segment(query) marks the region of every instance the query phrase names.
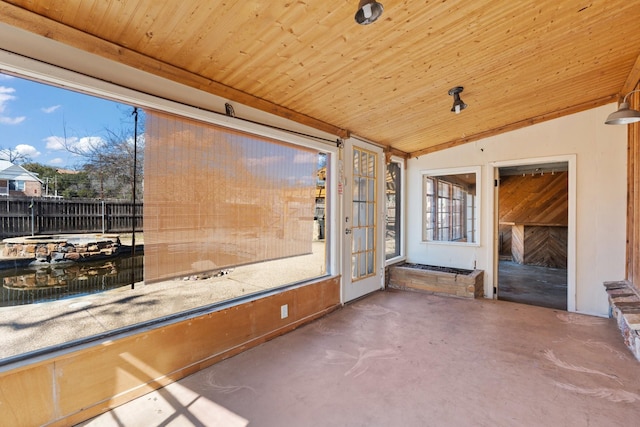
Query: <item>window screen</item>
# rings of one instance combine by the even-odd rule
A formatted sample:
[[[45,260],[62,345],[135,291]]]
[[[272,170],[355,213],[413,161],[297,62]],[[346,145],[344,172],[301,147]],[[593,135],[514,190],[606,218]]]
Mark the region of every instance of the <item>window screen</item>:
[[[148,110],[146,117],[144,191],[145,282],[147,283],[240,265],[310,253],[312,242],[318,151],[247,133]]]

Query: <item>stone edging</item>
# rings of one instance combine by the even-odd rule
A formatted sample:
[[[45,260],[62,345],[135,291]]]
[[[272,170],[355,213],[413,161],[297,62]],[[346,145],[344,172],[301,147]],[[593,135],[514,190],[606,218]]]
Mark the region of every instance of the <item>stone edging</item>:
[[[117,255],[121,246],[119,235],[115,234],[71,234],[67,235],[42,235],[3,239],[4,247],[1,254],[2,260],[30,260],[29,265],[51,264],[99,259]]]
[[[618,326],[622,333],[625,343],[639,362],[640,360],[640,296],[631,284],[626,281],[617,281],[613,282],[605,282],[604,285],[609,298],[610,307],[612,316],[617,320]]]

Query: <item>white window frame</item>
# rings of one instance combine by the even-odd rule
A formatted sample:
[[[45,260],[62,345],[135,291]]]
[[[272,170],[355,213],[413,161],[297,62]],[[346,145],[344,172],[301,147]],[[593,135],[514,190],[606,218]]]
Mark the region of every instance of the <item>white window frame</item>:
[[[396,243],[400,247],[399,255],[392,258],[386,259],[386,250],[385,253],[385,265],[389,265],[397,263],[406,259],[405,243],[406,215],[406,160],[403,158],[395,156],[391,156],[390,161],[391,163],[395,163],[399,165],[400,179],[400,208],[399,219],[400,221],[399,236]],[[386,201],[386,195],[385,198],[385,213],[387,212]],[[385,180],[386,178],[386,165],[385,167]],[[385,232],[385,238],[386,236],[386,230]]]
[[[248,121],[215,112],[214,105],[218,101],[222,103],[218,106],[223,112],[225,100],[214,95],[208,95],[212,105],[210,111],[173,101],[116,84],[7,51],[0,48],[0,70],[5,73],[111,100],[128,105],[155,110],[250,133],[304,147],[312,148],[327,154],[327,178],[325,214],[328,222],[334,222],[342,216],[340,199],[342,192],[338,185],[340,181],[340,160],[338,144],[328,139],[333,135],[268,114],[247,109]],[[304,286],[327,278],[340,275],[342,241],[339,228],[328,223],[326,230],[326,273],[300,282],[282,286],[268,291],[267,293],[280,293],[292,287]],[[136,81],[153,81],[181,91],[175,99],[180,99],[180,94],[185,93],[202,98],[203,92],[138,70],[127,68],[128,78],[137,77]],[[232,304],[257,300],[265,297],[265,293],[256,293],[241,299],[234,299]],[[95,57],[94,65],[105,62],[110,69],[121,65]],[[215,306],[228,306],[229,301],[216,302]],[[149,323],[145,322],[140,324],[136,323],[129,326],[137,327]],[[166,318],[159,317],[151,321],[156,323]],[[189,311],[181,315],[185,317],[192,316]],[[89,337],[78,340],[78,342],[93,338]],[[258,124],[257,119],[266,124]],[[86,54],[79,51],[78,56]]]
[[[421,236],[422,243],[440,245],[480,246],[480,225],[481,187],[481,166],[470,167],[452,168],[432,170],[425,170],[421,171],[422,179],[421,178],[422,194],[422,212],[421,216],[422,238]],[[457,175],[459,174],[475,174],[476,186],[476,194],[474,199],[472,212],[463,212],[464,221],[468,221],[470,216],[473,224],[472,230],[467,229],[466,235],[472,234],[474,238],[473,241],[430,240],[426,237],[426,178],[448,175]],[[435,188],[436,196],[439,189]]]
[[[327,172],[327,181],[332,183],[331,189],[327,188],[328,197],[325,202],[329,208],[324,211],[327,219],[340,218],[338,198],[340,194],[337,183],[339,182],[337,169],[339,149],[335,143],[329,143],[303,136],[304,133],[321,136],[326,138],[335,137],[266,113],[257,113],[252,110],[246,111],[254,121],[243,120],[162,98],[60,67],[0,49],[0,67],[2,71],[33,80],[138,107],[153,109],[180,116],[230,128],[318,150],[328,154],[328,162],[332,167]],[[202,98],[202,92],[195,89],[133,69],[125,67],[128,79],[163,84],[163,89],[170,90],[179,97],[183,95],[191,99]],[[331,276],[340,274],[340,262],[341,238],[336,227],[327,227],[326,233],[330,233],[327,244],[327,274]],[[96,67],[101,63],[106,64],[116,72],[121,65],[101,58],[95,58]],[[210,94],[212,104],[217,101],[221,101],[221,109],[224,110],[225,99]],[[257,120],[267,123],[273,123],[275,127],[258,124]],[[291,128],[292,132],[281,130]],[[81,56],[86,53],[78,52]]]
[[[14,191],[25,192],[26,186],[26,181],[22,180],[9,180],[8,185],[9,191]]]

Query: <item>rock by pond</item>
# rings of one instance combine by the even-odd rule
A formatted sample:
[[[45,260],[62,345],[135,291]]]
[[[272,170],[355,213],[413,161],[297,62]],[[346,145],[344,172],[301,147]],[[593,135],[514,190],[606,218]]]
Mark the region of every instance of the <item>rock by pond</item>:
[[[61,234],[59,235],[50,235],[28,236],[9,238],[3,240],[4,245],[1,255],[2,261],[18,261],[22,265],[28,265],[32,266],[65,263],[103,259],[118,255],[122,245],[118,234]]]

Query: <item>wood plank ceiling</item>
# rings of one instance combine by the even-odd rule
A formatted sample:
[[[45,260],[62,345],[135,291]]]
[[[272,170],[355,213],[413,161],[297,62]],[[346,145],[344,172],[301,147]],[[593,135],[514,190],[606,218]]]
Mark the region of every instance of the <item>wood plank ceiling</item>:
[[[380,20],[364,27],[353,22],[358,1],[332,0],[283,1],[237,0],[222,1],[182,0],[12,0],[0,2],[0,21],[210,92],[222,97],[342,135],[350,133],[415,156],[608,103],[634,87],[640,74],[640,0],[473,0],[404,1],[382,0],[385,10]],[[453,98],[446,92],[457,85],[465,86],[461,98],[470,106],[458,115],[450,112]]]

